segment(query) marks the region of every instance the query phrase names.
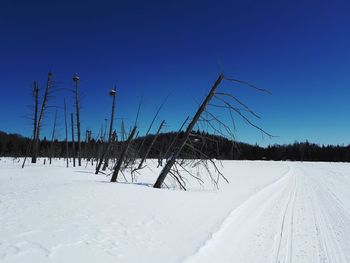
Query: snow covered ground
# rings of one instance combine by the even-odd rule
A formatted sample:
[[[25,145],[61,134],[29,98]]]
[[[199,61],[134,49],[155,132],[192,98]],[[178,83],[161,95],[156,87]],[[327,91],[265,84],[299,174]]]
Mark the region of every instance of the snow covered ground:
[[[21,163],[8,158],[0,158],[0,262],[107,262],[313,262],[350,262],[350,165],[341,163],[260,162],[256,161],[223,161],[223,172],[231,184],[221,183],[218,191],[208,185],[200,186],[192,182],[188,191],[149,188],[158,174],[155,161],[147,160],[148,166],[138,178],[138,183],[109,183],[109,178],[103,175],[93,175],[93,166],[66,169],[63,161],[55,161],[53,165],[31,165],[21,169]]]

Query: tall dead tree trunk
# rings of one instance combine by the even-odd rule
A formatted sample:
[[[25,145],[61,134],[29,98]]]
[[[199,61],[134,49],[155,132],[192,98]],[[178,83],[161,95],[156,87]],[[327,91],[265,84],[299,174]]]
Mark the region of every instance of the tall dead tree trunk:
[[[78,147],[78,165],[81,166],[81,138],[80,119],[80,113],[79,102],[78,87],[78,83],[80,79],[78,75],[76,73],[73,77],[73,80],[75,84],[75,96],[76,114],[76,118],[77,124],[76,122],[77,127],[77,131]]]
[[[139,164],[138,168],[136,169],[141,169],[144,162],[148,156],[154,144],[158,137],[161,130],[164,125],[165,121],[163,120],[160,125],[153,139],[144,156]]]
[[[55,115],[53,127],[51,140],[50,147],[50,156],[49,161],[50,165],[52,164],[53,150],[54,150],[53,145],[54,147],[54,139],[56,130],[57,116],[57,111],[56,109]]]
[[[123,163],[129,147],[132,140],[135,134],[136,130],[136,126],[135,125],[131,132],[127,140],[124,145],[123,149],[119,158],[116,166],[113,173],[111,180],[111,182],[116,182],[118,175],[119,172]]]
[[[154,188],[161,188],[162,185],[166,177],[175,163],[178,156],[181,152],[190,134],[200,117],[202,113],[205,109],[207,105],[215,94],[215,91],[221,82],[224,78],[224,74],[221,74],[216,81],[205,99],[197,111],[194,117],[188,126],[183,137],[181,139],[179,147],[173,151],[171,158],[169,159],[164,167],[161,172],[155,184],[154,183]]]
[[[45,90],[45,92],[41,108],[39,117],[37,122],[36,129],[36,133],[34,139],[33,149],[32,156],[32,163],[36,163],[37,159],[38,152],[38,148],[40,133],[41,128],[43,119],[47,104],[47,102],[49,95],[50,89],[52,85],[52,76],[53,76],[51,72],[49,72]]]
[[[111,143],[112,138],[113,126],[115,110],[115,105],[116,91],[116,87],[109,92],[110,97],[111,95],[112,97],[112,106],[111,117],[109,130],[108,141],[109,146]],[[108,166],[109,159],[110,155],[110,153],[108,150],[106,153],[104,165],[102,169],[104,172]]]
[[[69,162],[68,158],[69,160],[68,144],[68,127],[67,122],[66,105],[66,101],[64,97],[64,111],[65,127],[65,132],[66,136],[65,140],[66,148],[66,165],[68,169]]]
[[[38,98],[39,90],[38,85],[36,81],[34,81],[34,91],[33,89],[34,101],[35,104],[34,108],[34,112],[33,125],[34,123],[33,132],[33,140],[35,140],[37,133],[38,115],[38,103],[39,105]]]
[[[71,131],[72,135],[71,133],[72,137],[72,151],[73,163],[73,167],[77,166],[76,165],[76,159],[75,161],[76,157],[75,148],[74,131],[74,122],[73,113],[71,113]]]

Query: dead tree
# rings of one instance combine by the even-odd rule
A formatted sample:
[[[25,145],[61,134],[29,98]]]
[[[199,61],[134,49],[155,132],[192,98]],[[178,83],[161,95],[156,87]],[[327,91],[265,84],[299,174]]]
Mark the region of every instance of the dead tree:
[[[67,122],[66,105],[66,101],[64,97],[64,112],[65,128],[65,132],[66,138],[65,136],[66,152],[66,165],[68,169],[69,163],[69,155],[68,138],[68,127]]]
[[[131,132],[127,140],[124,144],[123,149],[118,160],[116,165],[114,169],[113,176],[112,174],[111,182],[116,182],[117,178],[123,163],[126,155],[128,151],[128,149],[133,138],[135,134],[136,130],[136,126],[135,125]]]
[[[52,158],[54,149],[53,145],[54,147],[54,141],[56,129],[57,117],[57,111],[56,109],[55,115],[53,127],[51,140],[50,147],[50,153],[49,162],[51,166],[52,163]]]
[[[97,166],[96,167],[95,174],[98,174],[100,170],[102,163],[105,158],[107,154],[109,154],[110,151],[113,143],[114,143],[116,137],[116,133],[115,132],[112,134],[111,141],[110,139],[107,145],[102,153],[102,155],[99,161]]]
[[[32,149],[37,132],[37,128],[38,110],[38,106],[39,102],[38,100],[39,90],[38,85],[36,81],[34,81],[33,93],[34,101],[34,107],[33,126],[33,135],[29,145],[28,146],[25,158],[24,159],[22,166],[23,169],[27,158],[27,155],[31,152],[29,151],[33,151]],[[33,158],[32,161],[33,163]]]
[[[160,146],[158,152],[158,163],[157,168],[163,165],[163,158],[164,148],[165,142],[164,137],[161,141]]]
[[[165,121],[163,120],[160,125],[151,143],[145,153],[138,166],[136,170],[138,170],[142,169],[143,164],[146,159],[148,156],[152,148],[158,137],[161,130],[164,125]]]
[[[86,159],[87,157],[87,162],[89,162],[91,158],[92,154],[91,149],[92,151],[91,147],[92,131],[87,129],[86,129],[86,133],[85,150],[84,148],[85,154]]]
[[[168,174],[175,179],[182,189],[186,189],[185,184],[186,179],[180,173],[180,168],[187,173],[196,178],[198,182],[202,183],[201,178],[192,173],[188,167],[204,168],[209,175],[214,185],[218,186],[219,179],[222,178],[228,182],[217,166],[216,162],[204,153],[207,146],[206,140],[213,140],[208,137],[205,137],[199,134],[191,133],[197,122],[204,122],[216,133],[225,137],[226,133],[234,140],[234,135],[229,126],[211,112],[207,110],[207,106],[211,106],[228,110],[232,121],[233,127],[235,127],[233,113],[237,114],[241,118],[249,125],[253,127],[269,137],[274,137],[272,135],[261,128],[252,121],[246,114],[249,114],[256,118],[261,118],[245,104],[232,94],[228,93],[217,93],[216,90],[219,84],[224,80],[237,83],[256,90],[269,93],[267,90],[259,88],[247,82],[235,79],[225,78],[222,73],[214,84],[209,93],[197,111],[194,117],[188,126],[183,136],[173,148],[165,166],[162,170],[154,186],[156,188],[160,188],[165,179]],[[214,141],[217,147],[217,156],[219,156],[218,147],[218,142]],[[203,142],[201,146],[195,145],[199,141]],[[216,175],[211,171],[210,166],[213,167]],[[179,160],[180,154],[184,160]],[[186,152],[182,150],[186,147]],[[214,103],[210,104],[213,99]],[[201,115],[205,112],[205,116]]]
[[[159,166],[163,166],[163,160],[165,157],[166,161],[168,159],[171,152],[172,152],[173,148],[176,143],[181,132],[183,128],[187,122],[189,118],[188,116],[182,124],[172,141],[163,155],[159,156],[158,164],[157,169]]]
[[[115,111],[115,105],[116,91],[116,87],[109,92],[110,97],[111,95],[112,97],[112,104],[111,117],[109,131],[108,139],[108,143],[109,145],[111,144],[113,128],[113,124]],[[110,154],[108,150],[106,153],[104,165],[102,169],[104,172],[108,166],[109,158]]]
[[[71,127],[72,143],[72,151],[73,163],[73,167],[77,166],[76,165],[76,159],[75,161],[76,157],[75,148],[74,131],[74,122],[73,113],[71,113]]]
[[[39,142],[40,132],[41,129],[45,111],[46,111],[47,103],[49,97],[49,93],[52,86],[52,76],[53,76],[51,72],[50,73],[49,71],[46,85],[45,92],[38,120],[37,121],[36,127],[36,131],[34,135],[33,142],[32,163],[36,163],[37,159]],[[36,106],[34,107],[38,107],[38,101],[36,98]]]
[[[77,127],[77,131],[78,147],[78,165],[81,166],[81,139],[80,120],[80,113],[79,100],[78,87],[78,83],[80,79],[78,75],[76,73],[73,77],[73,80],[75,84],[75,98],[76,114],[76,118],[77,124],[76,122]]]
[[[161,104],[157,110],[151,122],[145,135],[137,152],[136,157],[138,157],[142,149],[145,142],[146,138],[150,131],[154,123],[162,108],[163,107],[170,96],[170,94],[167,95],[167,96]],[[138,118],[141,105],[141,102],[140,102],[136,119],[135,124],[135,126]]]
[[[22,168],[24,168],[28,155],[29,155],[33,145],[33,138],[30,138],[30,141],[28,146],[27,147],[25,156],[22,164]]]
[[[188,126],[182,139],[181,139],[179,147],[173,151],[171,158],[169,159],[164,167],[161,172],[155,184],[154,183],[154,188],[161,188],[162,185],[166,177],[175,163],[177,158],[182,150],[192,130],[196,124],[200,117],[200,116],[205,109],[207,105],[210,101],[214,95],[215,91],[224,78],[224,74],[221,74],[214,84],[209,93],[199,108],[194,117]]]
[[[38,100],[39,90],[38,85],[36,81],[34,81],[34,91],[33,89],[34,101],[35,104],[34,109],[34,116],[33,121],[34,119],[33,135],[33,139],[37,138],[36,137],[37,132],[38,116],[38,106],[39,102]]]

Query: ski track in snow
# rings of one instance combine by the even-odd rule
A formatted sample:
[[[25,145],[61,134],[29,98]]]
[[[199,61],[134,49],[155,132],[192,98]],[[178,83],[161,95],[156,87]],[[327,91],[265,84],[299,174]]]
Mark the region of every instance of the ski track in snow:
[[[342,163],[260,162],[224,162],[223,170],[230,180],[230,185],[223,185],[219,192],[201,186],[188,192],[154,189],[144,186],[154,181],[158,172],[151,166],[157,163],[148,161],[150,169],[145,171],[140,185],[106,183],[109,178],[93,175],[93,169],[66,169],[62,164],[55,167],[29,167],[21,170],[8,159],[0,163],[0,262],[31,262],[35,263],[46,262],[174,262],[195,263],[216,262],[251,263],[256,262],[287,263],[350,262],[350,165]]]
[[[350,262],[350,183],[349,173],[335,172],[325,165],[321,168],[314,164],[308,163],[289,163],[290,170],[278,181],[266,187],[251,197],[239,207],[233,210],[218,229],[194,254],[186,258],[184,262],[248,262]]]

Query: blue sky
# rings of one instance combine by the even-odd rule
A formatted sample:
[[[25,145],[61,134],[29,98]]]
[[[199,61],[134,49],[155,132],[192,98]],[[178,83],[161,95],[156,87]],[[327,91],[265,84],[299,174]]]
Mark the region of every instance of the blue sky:
[[[197,104],[204,96],[221,71],[227,76],[249,81],[272,92],[271,96],[224,82],[220,89],[235,94],[263,117],[256,123],[278,137],[269,140],[237,118],[236,136],[238,140],[263,145],[307,140],[322,144],[350,144],[350,34],[349,1],[168,1],[1,1],[0,16],[0,88],[1,92],[0,115],[0,130],[31,136],[31,126],[29,120],[22,116],[30,116],[31,94],[33,80],[39,80],[40,87],[44,88],[47,72],[52,71],[58,88],[51,102],[52,106],[61,106],[65,95],[68,101],[69,111],[73,111],[72,94],[66,90],[73,87],[71,76],[76,72],[81,76],[80,89],[82,93],[82,128],[92,129],[96,135],[104,119],[109,117],[110,105],[108,91],[113,85],[117,85],[117,125],[120,126],[120,118],[124,118],[128,127],[134,121],[139,100],[143,96],[143,106],[139,122],[140,131],[146,130],[157,108],[167,94],[172,93],[167,105],[161,112],[156,125],[164,118],[168,124],[166,130],[176,130],[187,116],[194,114]],[[43,135],[47,134],[51,127],[54,109],[50,108],[45,121]],[[59,111],[59,136],[64,136],[63,115]],[[216,111],[227,122],[227,113]]]

